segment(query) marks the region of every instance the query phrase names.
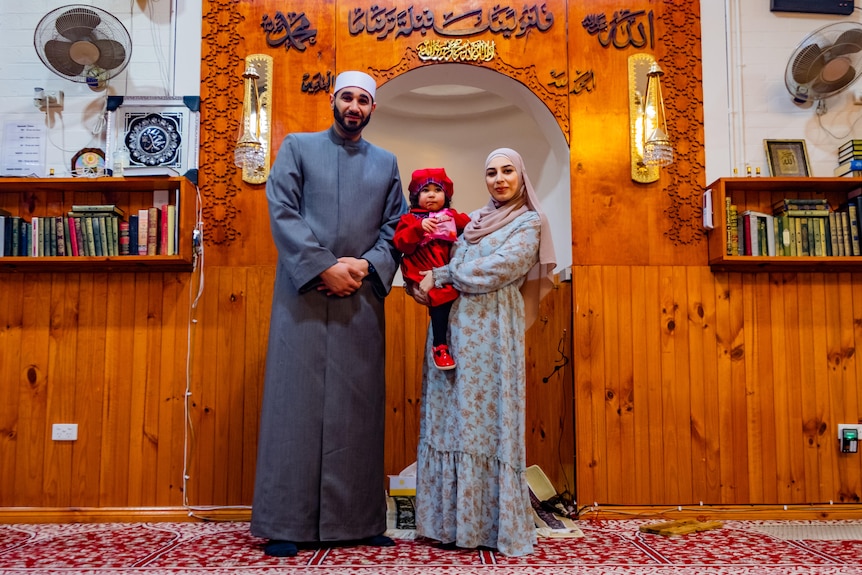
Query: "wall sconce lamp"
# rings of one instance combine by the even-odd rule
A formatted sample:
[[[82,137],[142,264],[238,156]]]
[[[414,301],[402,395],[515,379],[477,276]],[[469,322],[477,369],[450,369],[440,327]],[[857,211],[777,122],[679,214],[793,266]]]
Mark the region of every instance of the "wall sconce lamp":
[[[254,54],[246,57],[245,61],[243,106],[240,132],[234,151],[234,159],[236,166],[242,170],[242,178],[244,182],[256,184],[265,182],[269,173],[271,143],[270,138],[271,126],[270,103],[270,95],[272,84],[272,57],[264,54]]]
[[[673,149],[668,136],[665,112],[661,90],[660,80],[663,72],[652,55],[640,53],[628,56],[631,157],[631,179],[640,183],[650,183],[659,179],[659,167],[673,163]]]

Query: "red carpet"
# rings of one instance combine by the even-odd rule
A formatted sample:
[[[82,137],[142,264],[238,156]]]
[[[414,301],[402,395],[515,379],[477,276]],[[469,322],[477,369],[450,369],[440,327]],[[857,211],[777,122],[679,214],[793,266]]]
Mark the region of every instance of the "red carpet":
[[[440,550],[424,540],[401,540],[392,548],[341,548],[301,551],[297,557],[279,559],[264,556],[261,551],[262,540],[252,537],[245,522],[205,523],[177,523],[0,525],[0,575],[105,575],[278,575],[315,573],[321,575],[685,575],[803,575],[862,574],[862,522],[781,522],[743,521],[724,521],[723,528],[676,537],[639,533],[638,526],[648,521],[592,521],[577,522],[586,536],[572,539],[540,539],[535,553],[529,557],[511,558],[489,552]]]

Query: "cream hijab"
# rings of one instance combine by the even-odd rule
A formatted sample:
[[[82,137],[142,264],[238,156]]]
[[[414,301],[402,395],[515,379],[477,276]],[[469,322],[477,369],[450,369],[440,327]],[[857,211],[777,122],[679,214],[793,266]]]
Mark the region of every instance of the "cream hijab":
[[[511,162],[519,176],[521,181],[519,193],[506,203],[498,205],[492,199],[475,214],[463,233],[463,238],[469,243],[476,243],[484,237],[506,225],[527,211],[534,211],[539,214],[541,221],[539,256],[538,262],[529,270],[521,290],[525,305],[525,328],[529,329],[537,317],[541,300],[553,287],[553,271],[556,265],[556,260],[549,222],[541,207],[524,166],[523,160],[519,153],[509,148],[500,148],[491,152],[485,162],[485,170],[495,156],[503,156]]]

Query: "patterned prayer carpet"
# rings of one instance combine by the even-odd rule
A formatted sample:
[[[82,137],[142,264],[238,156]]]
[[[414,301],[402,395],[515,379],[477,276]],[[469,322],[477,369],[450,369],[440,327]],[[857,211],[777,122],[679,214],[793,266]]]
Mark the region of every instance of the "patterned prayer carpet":
[[[294,558],[271,558],[261,552],[263,541],[250,535],[248,522],[43,524],[0,525],[0,575],[280,575],[299,574],[340,575],[784,575],[862,574],[862,521],[790,522],[747,521],[724,521],[721,528],[673,537],[639,532],[639,526],[650,521],[636,520],[579,520],[583,538],[541,538],[533,556],[513,558],[486,551],[467,550],[443,551],[427,540],[411,538],[400,539],[395,547],[381,548],[362,547],[303,550]]]

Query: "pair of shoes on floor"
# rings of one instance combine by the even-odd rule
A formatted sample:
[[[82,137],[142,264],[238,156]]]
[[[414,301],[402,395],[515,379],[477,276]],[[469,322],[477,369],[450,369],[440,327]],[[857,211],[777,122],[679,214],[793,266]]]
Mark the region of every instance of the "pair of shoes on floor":
[[[264,551],[265,555],[276,557],[292,557],[296,556],[300,547],[304,549],[315,548],[360,546],[387,547],[396,546],[395,541],[389,537],[381,534],[358,540],[326,542],[312,543],[297,543],[281,540],[269,540],[264,546]]]
[[[293,557],[297,555],[298,549],[297,544],[289,541],[277,540],[269,540],[264,546],[264,551],[265,555],[276,557]]]
[[[436,367],[441,370],[451,370],[455,368],[456,364],[454,360],[450,355],[448,346],[445,344],[441,344],[441,345],[433,347],[433,358]]]

